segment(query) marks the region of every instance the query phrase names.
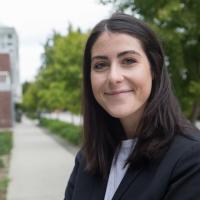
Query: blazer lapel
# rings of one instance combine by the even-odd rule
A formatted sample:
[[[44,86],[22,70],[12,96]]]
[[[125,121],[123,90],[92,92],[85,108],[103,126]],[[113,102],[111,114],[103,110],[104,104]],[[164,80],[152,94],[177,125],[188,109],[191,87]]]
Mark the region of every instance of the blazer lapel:
[[[115,193],[112,199],[113,200],[119,200],[123,194],[124,194],[131,184],[133,184],[133,183],[136,179],[138,175],[142,172],[143,167],[139,169],[134,169],[133,167],[129,167],[125,175]]]
[[[95,184],[94,191],[92,192],[93,194],[91,199],[94,200],[103,200],[104,198],[107,185],[108,178],[107,178],[102,181],[101,177],[100,179],[99,177],[98,180],[93,183]]]

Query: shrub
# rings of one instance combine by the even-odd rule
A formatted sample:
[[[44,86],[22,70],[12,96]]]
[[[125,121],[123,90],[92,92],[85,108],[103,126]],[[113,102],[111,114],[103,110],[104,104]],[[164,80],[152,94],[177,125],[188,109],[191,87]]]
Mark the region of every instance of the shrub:
[[[51,132],[60,136],[64,139],[76,145],[80,144],[81,140],[81,127],[68,123],[57,120],[51,119],[41,118],[40,121],[40,125],[50,130],[50,132]]]

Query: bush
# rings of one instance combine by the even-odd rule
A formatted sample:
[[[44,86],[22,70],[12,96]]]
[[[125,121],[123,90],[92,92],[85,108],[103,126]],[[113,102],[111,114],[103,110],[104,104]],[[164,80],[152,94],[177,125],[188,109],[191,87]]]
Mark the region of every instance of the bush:
[[[38,117],[37,113],[33,112],[26,112],[27,117],[29,117],[31,119],[37,119]]]
[[[51,119],[41,118],[40,121],[40,125],[50,130],[50,132],[54,133],[60,136],[64,139],[72,143],[72,144],[79,145],[81,141],[81,127],[68,123],[57,120]]]

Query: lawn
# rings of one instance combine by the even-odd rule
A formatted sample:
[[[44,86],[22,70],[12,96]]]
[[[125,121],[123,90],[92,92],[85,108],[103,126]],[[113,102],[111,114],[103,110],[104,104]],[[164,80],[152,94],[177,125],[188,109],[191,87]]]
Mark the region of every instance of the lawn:
[[[10,152],[12,148],[12,133],[9,131],[0,131],[0,200],[6,200],[6,195],[7,187],[9,182],[8,175],[7,177],[8,173],[9,158]]]

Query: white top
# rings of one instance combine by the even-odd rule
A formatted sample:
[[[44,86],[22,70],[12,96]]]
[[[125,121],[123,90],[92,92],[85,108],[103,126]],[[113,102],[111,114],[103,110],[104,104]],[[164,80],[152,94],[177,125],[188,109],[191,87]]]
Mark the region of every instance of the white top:
[[[113,159],[111,168],[108,181],[105,195],[104,200],[112,200],[113,196],[117,189],[125,174],[129,166],[129,164],[127,164],[124,168],[124,165],[132,150],[135,146],[136,142],[136,139],[127,139],[129,140],[124,140],[122,141],[120,149],[118,154],[119,155],[115,154]],[[117,159],[115,162],[116,157],[117,155]]]

